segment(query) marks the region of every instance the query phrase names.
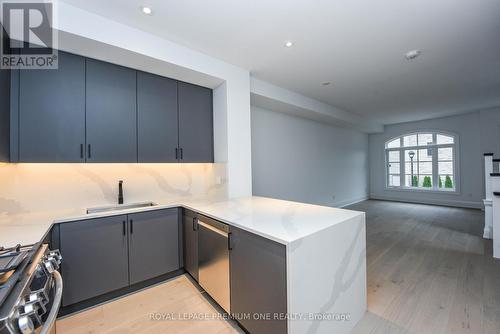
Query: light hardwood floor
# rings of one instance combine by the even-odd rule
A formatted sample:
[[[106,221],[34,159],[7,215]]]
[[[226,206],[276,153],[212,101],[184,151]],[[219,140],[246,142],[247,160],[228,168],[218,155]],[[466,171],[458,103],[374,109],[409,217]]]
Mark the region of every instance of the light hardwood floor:
[[[474,333],[500,333],[500,262],[491,258],[491,242],[482,240],[483,212],[474,210],[370,200],[354,205],[348,208],[367,212],[368,312],[355,329],[355,334],[376,333]],[[193,320],[150,320],[151,313],[170,314],[197,313],[218,314],[219,309],[210,302],[187,277],[182,276],[173,280],[61,320],[57,322],[57,334],[104,333],[198,333],[208,334],[243,333],[234,323],[218,319],[201,321]]]
[[[368,312],[356,328],[354,333],[491,333],[500,333],[500,261],[492,259],[492,242],[482,239],[482,229],[484,225],[484,214],[479,210],[475,210],[370,200],[354,205],[348,208],[367,212]]]
[[[185,274],[174,279],[158,285],[74,315],[56,321],[56,334],[136,334],[171,333],[188,334],[192,333],[217,334],[244,333],[234,322],[221,319],[221,309],[205,296]],[[189,318],[194,316],[199,319]],[[173,316],[176,320],[170,320]]]

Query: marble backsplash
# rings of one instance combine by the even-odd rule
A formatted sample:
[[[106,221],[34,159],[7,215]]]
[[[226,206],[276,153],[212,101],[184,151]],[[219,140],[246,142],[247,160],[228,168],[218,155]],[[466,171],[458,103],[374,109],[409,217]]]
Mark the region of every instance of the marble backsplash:
[[[124,195],[125,203],[166,200],[208,198],[227,198],[227,187],[226,164],[42,164],[22,164],[0,163],[0,215],[8,215],[32,212],[40,212],[76,208],[84,208],[116,204],[118,193],[118,180],[124,180]]]

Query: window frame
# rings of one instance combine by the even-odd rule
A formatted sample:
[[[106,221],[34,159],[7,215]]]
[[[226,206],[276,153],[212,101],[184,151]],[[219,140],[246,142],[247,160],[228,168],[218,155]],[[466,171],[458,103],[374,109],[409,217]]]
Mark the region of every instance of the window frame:
[[[459,159],[459,136],[452,132],[440,130],[419,130],[402,134],[385,141],[383,149],[385,166],[385,189],[395,191],[422,192],[429,193],[452,194],[460,195],[460,182]],[[432,148],[432,188],[414,187],[405,185],[405,151],[410,150],[415,151]],[[438,149],[443,148],[448,148],[452,147],[452,158],[454,190],[447,190],[438,188],[439,180]],[[393,186],[389,185],[390,175],[398,175],[389,173],[389,153],[394,151],[399,152],[399,166],[400,186]],[[432,133],[434,144],[426,145],[406,146],[408,147],[403,146],[404,142],[404,137],[414,135],[423,134]],[[437,135],[443,135],[453,138],[453,143],[441,144],[437,144]],[[388,148],[389,143],[399,138],[400,147]]]

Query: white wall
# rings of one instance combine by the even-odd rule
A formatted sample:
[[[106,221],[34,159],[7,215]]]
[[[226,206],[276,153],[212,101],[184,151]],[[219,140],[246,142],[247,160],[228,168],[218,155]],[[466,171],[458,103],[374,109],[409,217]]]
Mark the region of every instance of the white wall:
[[[398,200],[422,203],[480,208],[484,197],[483,164],[483,147],[488,147],[490,143],[482,145],[480,137],[485,130],[481,124],[481,111],[466,114],[436,119],[390,125],[386,125],[384,133],[369,135],[370,157],[370,198]],[[459,146],[458,153],[460,190],[458,194],[443,193],[417,192],[386,189],[384,146],[387,140],[406,133],[422,130],[443,130],[453,132],[459,136]],[[494,115],[498,117],[496,124],[500,123],[499,110]],[[498,136],[498,125],[494,136]]]
[[[368,176],[368,135],[354,130],[345,129],[290,115],[267,110],[252,106],[251,112],[252,126],[252,160],[253,194],[263,196],[330,206],[341,206],[367,198]]]

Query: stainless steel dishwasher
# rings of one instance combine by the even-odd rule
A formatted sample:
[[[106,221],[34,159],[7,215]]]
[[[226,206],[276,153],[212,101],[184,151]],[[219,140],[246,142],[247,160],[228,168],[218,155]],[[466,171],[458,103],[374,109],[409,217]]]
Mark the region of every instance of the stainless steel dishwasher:
[[[230,240],[230,233],[229,226],[209,218],[203,217],[199,217],[198,222],[198,248],[199,278],[199,284],[226,312],[230,313],[230,283],[229,262]]]

